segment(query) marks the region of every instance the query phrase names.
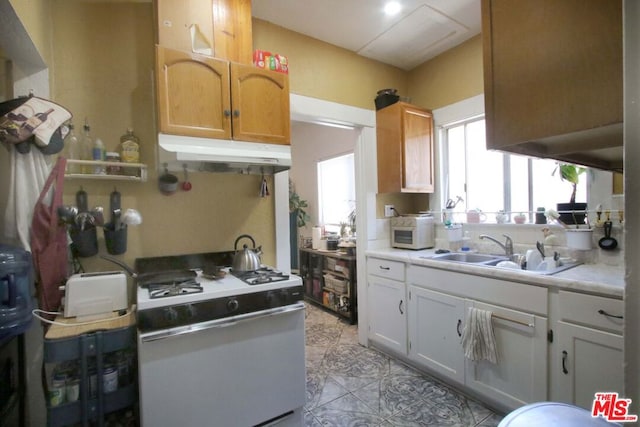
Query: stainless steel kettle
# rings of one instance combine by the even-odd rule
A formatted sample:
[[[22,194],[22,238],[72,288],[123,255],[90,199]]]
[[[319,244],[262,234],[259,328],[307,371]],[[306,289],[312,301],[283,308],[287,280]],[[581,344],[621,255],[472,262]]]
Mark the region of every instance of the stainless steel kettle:
[[[239,236],[236,240],[234,244],[235,255],[233,261],[232,270],[236,272],[246,272],[258,270],[261,265],[260,255],[262,254],[261,247],[256,248],[255,241],[250,235],[245,234]],[[247,244],[244,244],[242,250],[238,250],[237,247],[238,242],[244,238],[249,238],[254,246],[250,249]]]

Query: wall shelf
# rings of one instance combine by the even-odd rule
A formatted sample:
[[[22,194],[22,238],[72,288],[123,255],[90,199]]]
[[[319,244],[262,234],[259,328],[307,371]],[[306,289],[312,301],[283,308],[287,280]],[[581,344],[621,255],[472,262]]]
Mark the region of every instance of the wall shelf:
[[[147,182],[147,170],[148,168],[146,164],[102,161],[79,160],[67,159],[67,165],[91,166],[93,167],[100,166],[104,167],[115,166],[122,168],[129,168],[137,170],[137,176],[127,175],[100,174],[86,173],[65,173],[65,179],[72,179],[105,180],[111,180],[141,182]]]

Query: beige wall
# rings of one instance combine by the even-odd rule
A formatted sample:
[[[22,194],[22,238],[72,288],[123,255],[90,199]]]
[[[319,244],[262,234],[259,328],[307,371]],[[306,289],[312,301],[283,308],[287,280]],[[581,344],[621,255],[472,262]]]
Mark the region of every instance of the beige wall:
[[[114,149],[128,126],[132,126],[141,139],[141,161],[150,166],[149,182],[143,183],[73,180],[65,180],[65,204],[75,204],[75,193],[82,186],[89,194],[89,206],[108,206],[109,193],[116,187],[122,194],[122,207],[138,209],[143,217],[142,225],[128,229],[128,251],[121,258],[130,263],[138,257],[217,251],[233,249],[235,238],[242,233],[251,234],[264,249],[263,262],[275,263],[274,198],[259,198],[260,177],[205,173],[192,173],[188,176],[194,187],[190,192],[179,191],[171,196],[164,196],[157,190],[156,153],[152,76],[153,62],[153,41],[152,8],[150,3],[98,3],[64,0],[56,0],[53,10],[54,59],[52,69],[52,97],[72,111],[77,128],[81,128],[85,116],[89,117],[93,136],[102,138],[108,150]],[[116,268],[96,257],[81,259],[87,271]],[[101,253],[106,252],[101,229],[98,234]],[[269,185],[273,189],[273,180],[268,178]]]
[[[34,45],[35,45],[46,64],[50,64],[52,59],[52,42],[51,38],[52,22],[51,17],[54,1],[48,0],[8,0],[11,4],[23,25],[28,32]]]
[[[479,35],[464,43],[432,59],[417,67],[408,73],[408,92],[413,104],[432,110],[484,93],[482,45],[481,36]]]
[[[128,183],[67,180],[65,184],[65,203],[75,204],[74,195],[81,185],[89,194],[89,204],[107,206],[109,194],[116,186],[123,196],[123,207],[139,209],[144,219],[143,225],[129,230],[128,252],[121,258],[130,263],[137,257],[232,249],[235,237],[242,233],[251,233],[264,248],[264,262],[275,262],[275,231],[273,227],[273,199],[257,197],[260,177],[217,174],[189,174],[194,190],[169,196],[162,196],[157,189],[155,125],[152,76],[153,62],[153,16],[151,3],[99,3],[74,0],[53,0],[50,8],[40,5],[40,11],[50,11],[53,44],[51,54],[52,98],[72,110],[77,129],[81,128],[85,116],[89,118],[94,136],[102,138],[108,149],[115,149],[120,135],[131,125],[141,139],[141,160],[150,166],[150,180],[145,183]],[[477,93],[474,89],[461,88],[458,79],[440,92],[436,101],[431,101],[429,86],[425,80],[448,73],[447,67],[459,67],[472,75],[473,68],[465,58],[481,47],[479,41],[465,44],[460,54],[439,57],[409,73],[356,55],[340,48],[297,34],[263,21],[253,20],[254,47],[287,55],[290,61],[291,92],[372,110],[376,90],[394,86],[401,94],[411,96],[418,105],[434,108],[445,102],[459,100]],[[378,204],[391,203],[407,209],[427,209],[425,196],[390,195]],[[88,270],[105,269],[104,261],[94,258],[82,260]],[[466,82],[482,81],[480,61],[477,78],[463,78]],[[38,13],[28,18],[30,22],[45,15]],[[104,242],[100,236],[100,250],[104,253]],[[47,38],[36,34],[38,40]]]
[[[253,19],[253,27],[254,49],[266,50],[287,56],[290,66],[290,90],[294,93],[367,109],[374,109],[374,100],[378,90],[386,88],[396,88],[402,96],[407,93],[406,73],[400,69],[359,56],[352,52],[285,29],[262,20]]]

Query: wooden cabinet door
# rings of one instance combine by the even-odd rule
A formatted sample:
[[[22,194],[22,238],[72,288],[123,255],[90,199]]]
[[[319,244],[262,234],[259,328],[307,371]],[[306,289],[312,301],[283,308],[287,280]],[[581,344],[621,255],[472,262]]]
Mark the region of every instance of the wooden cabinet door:
[[[372,275],[368,275],[368,296],[369,328],[368,335],[369,339],[400,355],[407,355],[407,333],[406,316],[405,283],[387,279]]]
[[[169,48],[188,52],[192,52],[192,30],[196,41],[196,47],[204,48],[207,44],[211,50],[208,54],[216,57],[214,50],[214,10],[213,5],[217,0],[156,0],[155,12],[157,23],[157,44]]]
[[[251,0],[156,0],[157,44],[165,47],[188,52],[195,52],[234,62],[246,64],[252,64],[252,35]],[[208,48],[210,51],[200,50]]]
[[[378,193],[408,192],[415,193],[429,193],[434,191],[433,126],[433,118],[430,112],[402,102],[377,110],[376,117],[377,141]]]
[[[525,404],[547,400],[547,319],[542,317],[514,310],[469,300],[468,306],[490,311],[501,318],[494,316],[492,321],[498,353],[498,364],[493,364],[487,361],[466,361],[465,382],[469,388],[512,410]]]
[[[229,68],[228,62],[212,58],[157,46],[156,53],[156,68],[159,126],[162,133],[208,138],[231,139]]]
[[[482,0],[482,26],[487,136],[487,148],[496,149],[593,165],[599,160],[588,152],[596,148],[622,147],[623,95],[622,20],[622,0],[543,0],[532,2],[514,2],[510,0]],[[585,130],[598,130],[587,135]],[[603,168],[608,162],[601,159]]]
[[[287,75],[246,65],[231,63],[231,89],[233,117],[233,139],[245,141],[251,141],[285,145],[290,145],[290,117],[289,80]]]
[[[409,290],[408,323],[409,345],[409,358],[418,364],[459,383],[464,384],[464,375],[465,361],[461,341],[464,318],[465,299],[410,285]]]
[[[433,118],[430,112],[413,107],[408,106],[402,109],[402,123],[403,141],[402,151],[403,173],[402,192],[422,192],[429,193],[434,191],[433,145]]]
[[[251,65],[253,61],[251,0],[213,0],[213,33],[215,50],[214,55],[215,57],[227,59],[228,61]]]
[[[623,336],[616,334],[602,331],[559,321],[556,333],[557,343],[551,357],[553,381],[557,388],[558,395],[556,400],[580,406],[590,411],[596,392],[617,392],[623,397],[624,370],[623,365]]]

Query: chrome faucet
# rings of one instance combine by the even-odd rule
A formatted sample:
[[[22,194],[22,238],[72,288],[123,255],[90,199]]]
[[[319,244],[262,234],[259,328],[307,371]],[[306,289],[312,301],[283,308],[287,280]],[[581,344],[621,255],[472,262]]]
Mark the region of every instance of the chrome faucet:
[[[512,257],[514,253],[513,250],[513,242],[510,236],[503,234],[503,235],[506,239],[505,243],[504,244],[499,241],[496,239],[488,235],[483,234],[478,237],[481,239],[487,239],[492,241],[499,245],[505,252],[506,256],[511,257]]]

